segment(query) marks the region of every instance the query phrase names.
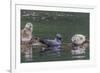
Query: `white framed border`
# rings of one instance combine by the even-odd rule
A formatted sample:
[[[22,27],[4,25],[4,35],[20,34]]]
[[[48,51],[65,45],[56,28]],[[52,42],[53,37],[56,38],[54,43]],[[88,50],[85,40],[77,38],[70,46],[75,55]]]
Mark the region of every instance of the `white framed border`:
[[[34,71],[32,72],[39,71],[47,70],[56,69],[61,69],[74,68],[78,67],[76,68],[83,67],[90,67],[88,66],[92,67],[94,66],[96,61],[95,58],[95,9],[92,7],[80,6],[76,6],[72,5],[71,7],[71,5],[67,6],[68,5],[62,6],[58,5],[56,6],[51,4],[47,5],[43,4],[45,5],[40,5],[34,4],[36,5],[32,4],[34,5],[30,4],[20,4],[12,3],[12,7],[13,6],[11,10],[11,71],[12,73],[16,72],[25,71]],[[90,60],[83,60],[79,61],[81,60],[69,61],[63,61],[53,62],[49,62],[33,63],[35,62],[31,63],[23,63],[25,64],[20,63],[20,10],[22,9],[31,10],[35,10],[50,11],[54,11],[69,12],[81,12],[90,13],[90,42],[91,40],[90,45]]]

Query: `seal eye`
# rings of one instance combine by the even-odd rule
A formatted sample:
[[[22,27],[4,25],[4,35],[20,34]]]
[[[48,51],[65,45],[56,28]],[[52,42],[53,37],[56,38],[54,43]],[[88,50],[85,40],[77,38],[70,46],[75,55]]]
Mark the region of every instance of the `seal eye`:
[[[84,38],[80,37],[80,41],[81,40]]]
[[[29,28],[33,27],[31,26],[30,24]]]

